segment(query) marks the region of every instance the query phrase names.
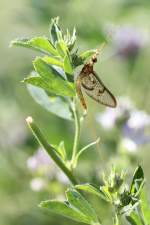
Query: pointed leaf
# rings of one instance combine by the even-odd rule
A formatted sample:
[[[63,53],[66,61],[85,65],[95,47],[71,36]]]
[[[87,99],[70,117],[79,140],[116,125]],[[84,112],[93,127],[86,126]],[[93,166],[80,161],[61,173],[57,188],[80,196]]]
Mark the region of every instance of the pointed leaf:
[[[39,87],[45,90],[49,91],[49,87],[48,83],[47,83],[39,76],[31,76],[27,78],[26,78],[21,82],[23,82],[34,85],[35,86]]]
[[[141,166],[138,166],[135,171],[134,174],[131,185],[130,192],[130,193],[135,194],[141,190],[142,186],[143,188],[144,180],[144,174],[143,170]]]
[[[97,187],[89,183],[85,183],[87,184],[76,185],[75,187],[76,189],[85,191],[92,194],[96,195],[102,199],[108,202],[109,200],[107,196],[106,196],[104,192],[103,192]]]
[[[66,43],[65,44],[64,40],[60,40],[62,41],[58,41],[56,44],[56,48],[58,52],[61,57],[65,57],[66,53],[67,55],[68,49]]]
[[[132,225],[142,225],[140,218],[136,212],[135,214],[134,210],[130,215],[126,216],[127,221]]]
[[[56,46],[56,42],[60,41],[61,39],[62,41],[62,33],[58,25],[59,19],[59,17],[55,17],[57,18],[53,18],[51,21],[50,28],[50,38],[54,46]]]
[[[93,208],[92,207],[82,195],[74,189],[68,189],[66,192],[67,198],[70,204],[76,208],[85,215],[88,219],[90,224],[98,223],[98,219],[96,214]]]
[[[60,153],[61,156],[63,160],[66,160],[66,151],[64,143],[64,141],[61,141],[59,144],[58,148],[57,148],[59,153]]]
[[[69,105],[67,101],[62,97],[52,97],[48,96],[46,92],[42,89],[32,85],[28,84],[27,87],[29,92],[35,101],[47,110],[52,113],[55,114],[60,117],[65,119],[72,120],[72,116],[70,111],[69,109]]]
[[[58,144],[60,145],[53,145],[53,146],[56,150],[60,157],[63,161],[66,161],[66,150],[64,145],[64,141],[62,141]]]
[[[59,60],[55,58],[48,56],[46,56],[42,58],[43,60],[44,61],[48,64],[55,65],[60,67],[63,68],[63,63]]]
[[[41,202],[39,206],[42,208],[44,208],[53,212],[54,213],[59,214],[65,217],[69,218],[78,222],[81,222],[89,224],[89,222],[88,217],[87,219],[85,215],[84,217],[84,214],[77,209],[73,207],[68,203],[70,202],[62,202],[55,200],[49,200]]]
[[[44,82],[46,82],[49,86],[49,91],[52,93],[57,94],[55,95],[68,96],[72,97],[75,95],[75,91],[74,84],[70,82],[69,82],[63,78],[57,70],[55,69],[50,65],[45,62],[40,58],[37,58],[33,63],[34,66],[37,73],[43,78]]]
[[[64,69],[65,73],[72,75],[73,75],[73,70],[71,62],[71,60],[68,54],[67,53],[64,59]]]
[[[11,45],[20,46],[33,49],[34,50],[36,50],[45,54],[52,55],[50,54],[54,55],[58,55],[57,51],[51,43],[46,37],[34,37],[36,38],[28,39],[17,39],[11,42]]]
[[[73,189],[70,189],[66,191],[67,201],[63,202],[58,201],[56,200],[52,200],[41,202],[40,207],[47,209],[48,209],[53,212],[56,213],[60,214],[64,216],[80,222],[86,223],[92,225],[99,225],[99,223],[97,217],[97,216],[94,210],[91,206],[80,193]]]

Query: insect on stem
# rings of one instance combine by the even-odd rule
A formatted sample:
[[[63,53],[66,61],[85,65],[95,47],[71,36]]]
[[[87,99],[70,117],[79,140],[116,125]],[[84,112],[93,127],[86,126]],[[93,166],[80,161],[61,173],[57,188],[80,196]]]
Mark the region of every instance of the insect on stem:
[[[94,64],[97,62],[97,56],[102,49],[104,48],[105,44],[104,42],[102,45],[92,57],[89,62],[84,65],[76,80],[76,90],[81,103],[85,111],[87,111],[87,106],[82,92],[82,88],[84,90],[86,94],[99,103],[109,107],[116,107],[117,103],[115,98],[111,92],[107,89],[96,73],[93,69]]]

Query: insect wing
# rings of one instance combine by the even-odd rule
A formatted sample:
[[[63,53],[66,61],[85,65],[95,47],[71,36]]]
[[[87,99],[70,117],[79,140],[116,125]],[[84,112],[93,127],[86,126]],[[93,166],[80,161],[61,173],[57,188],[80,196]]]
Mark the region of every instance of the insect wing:
[[[94,71],[93,72],[89,74],[89,75],[82,78],[82,83],[81,81],[82,86],[84,89],[87,95],[89,96],[96,101],[104,105],[111,107],[116,107],[116,100],[112,93],[106,88],[100,79],[96,74]]]

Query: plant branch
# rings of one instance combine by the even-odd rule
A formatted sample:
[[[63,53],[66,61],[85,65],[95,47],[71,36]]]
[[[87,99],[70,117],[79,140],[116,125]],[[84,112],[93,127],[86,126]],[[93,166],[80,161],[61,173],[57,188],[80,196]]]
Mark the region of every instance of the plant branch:
[[[32,117],[28,117],[26,120],[27,123],[33,134],[40,144],[46,151],[55,162],[57,165],[64,173],[68,178],[73,185],[75,185],[77,184],[77,180],[76,179],[72,173],[66,166],[62,160],[60,158],[53,147],[47,142],[44,136],[41,132],[40,130],[33,120]]]
[[[78,148],[77,150],[78,147],[80,135],[80,118],[76,107],[75,100],[74,101],[72,105],[72,109],[74,117],[75,127],[75,131],[74,140],[72,153],[71,166],[73,168],[74,163],[76,156],[77,152]]]

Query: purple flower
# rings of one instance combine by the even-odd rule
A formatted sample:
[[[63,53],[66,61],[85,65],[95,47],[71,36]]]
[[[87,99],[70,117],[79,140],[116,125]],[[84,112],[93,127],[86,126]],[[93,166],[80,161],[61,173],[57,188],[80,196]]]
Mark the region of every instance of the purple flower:
[[[128,97],[121,97],[119,98],[118,99],[118,104],[117,108],[114,109],[108,108],[102,113],[101,113],[96,116],[96,120],[101,124],[104,129],[112,129],[116,124],[117,120],[119,120],[121,118],[125,117],[125,118],[129,116],[130,112],[132,111],[134,107],[133,104]]]
[[[116,48],[119,55],[126,58],[133,57],[133,58],[138,55],[139,51],[146,45],[148,39],[147,37],[147,33],[144,31],[142,31],[137,28],[132,26],[126,26],[128,25],[124,26],[123,26],[116,30],[116,31],[113,37],[113,43],[115,47]]]
[[[51,159],[47,153],[43,150],[45,149],[39,148],[34,155],[28,158],[27,162],[27,166],[30,171],[37,176],[37,175],[44,178],[49,180],[56,179],[65,184],[68,184],[69,182],[68,178],[64,175],[64,174],[55,164]],[[34,186],[34,183],[33,184]]]
[[[150,142],[150,134],[145,134],[145,130],[149,125],[150,127],[150,115],[143,111],[137,110],[129,98],[123,97],[122,97],[118,99],[118,106],[116,109],[112,109],[108,108],[102,113],[97,115],[97,120],[104,128],[105,129],[111,129],[114,127],[118,127],[119,130],[120,128],[120,133],[122,134],[123,142],[131,151],[135,151],[139,145],[145,144]]]
[[[46,167],[44,168],[49,167],[52,163],[52,161],[49,156],[43,149],[39,148],[34,155],[28,158],[27,162],[27,166],[30,170],[34,172],[35,171],[39,170],[42,167]]]
[[[146,135],[145,132],[145,128],[149,126],[150,124],[150,116],[143,111],[133,111],[130,116],[130,117],[126,123],[124,125],[122,129],[123,136],[130,139],[135,142],[135,144],[139,145],[144,144],[150,142],[150,135]]]

